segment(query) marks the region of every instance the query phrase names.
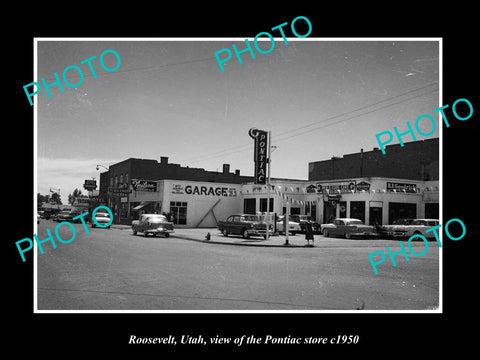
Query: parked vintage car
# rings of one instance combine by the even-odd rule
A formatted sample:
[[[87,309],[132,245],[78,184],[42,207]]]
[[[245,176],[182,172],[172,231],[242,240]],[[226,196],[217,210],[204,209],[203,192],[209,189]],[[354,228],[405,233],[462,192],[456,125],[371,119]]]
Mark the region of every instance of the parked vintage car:
[[[289,219],[288,224],[289,234],[296,235],[296,234],[301,232],[302,230],[300,224]],[[276,224],[277,229],[278,233],[283,234],[285,234],[284,223],[285,216],[280,216]]]
[[[224,236],[228,236],[230,234],[241,235],[245,238],[249,238],[251,236],[262,236],[266,239],[266,224],[261,220],[259,216],[255,215],[245,214],[238,214],[229,216],[225,221],[218,221],[218,228]],[[269,229],[269,236],[273,231],[273,226],[274,225],[270,224]]]
[[[401,219],[394,220],[392,224],[390,225],[379,225],[378,228],[379,235],[387,237],[394,237],[394,228],[399,225],[409,225],[415,220],[411,218],[399,218]]]
[[[95,222],[92,218],[91,225],[91,227],[94,228],[97,226],[97,223],[102,225],[102,227],[102,228],[106,228],[110,229],[110,225],[106,226],[103,226],[104,225],[111,223],[111,220],[110,215],[108,212],[104,211],[97,211],[95,214]]]
[[[323,229],[323,234],[325,237],[334,236],[343,236],[348,239],[355,237],[374,237],[378,236],[378,234],[373,226],[365,225],[361,220],[353,218],[337,218],[330,224],[324,224]]]
[[[62,222],[67,221],[71,222],[73,217],[70,210],[63,210],[59,212],[55,219],[55,221]]]
[[[134,236],[139,232],[143,233],[145,237],[152,233],[155,237],[158,234],[162,234],[166,237],[169,237],[171,233],[174,233],[174,225],[171,221],[170,223],[165,216],[160,214],[141,214],[139,220],[132,221],[132,229]]]
[[[434,238],[435,236],[433,231],[429,232],[425,231],[439,224],[439,219],[414,219],[410,224],[404,225],[397,225],[393,226],[392,232],[392,236],[399,238],[408,238],[413,235],[418,234],[422,235],[427,238]]]
[[[311,223],[313,232],[316,233],[320,233],[321,229],[320,224],[314,221],[312,217],[307,215],[290,215],[290,219],[291,221],[299,223],[301,228],[301,232],[305,234],[306,223],[309,222]]]

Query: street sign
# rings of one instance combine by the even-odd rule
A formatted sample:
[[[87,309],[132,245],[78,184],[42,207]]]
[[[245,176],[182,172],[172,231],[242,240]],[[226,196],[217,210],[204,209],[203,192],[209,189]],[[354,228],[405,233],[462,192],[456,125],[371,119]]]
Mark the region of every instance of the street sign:
[[[89,191],[91,190],[95,190],[97,187],[96,180],[93,180],[85,179],[84,186],[83,184],[84,189]]]

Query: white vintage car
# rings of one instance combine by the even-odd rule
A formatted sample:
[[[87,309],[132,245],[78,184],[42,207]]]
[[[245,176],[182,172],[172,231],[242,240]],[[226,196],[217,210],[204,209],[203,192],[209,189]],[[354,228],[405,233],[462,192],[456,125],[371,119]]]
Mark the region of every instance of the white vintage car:
[[[108,212],[104,211],[97,211],[95,214],[95,222],[92,218],[91,223],[91,227],[93,228],[97,227],[97,223],[101,225],[98,227],[105,228],[111,229],[110,228],[110,226],[112,221]],[[108,226],[106,225],[109,224]]]
[[[170,234],[174,232],[174,227],[173,223],[168,221],[164,215],[156,214],[141,214],[139,220],[132,221],[132,229],[134,236],[139,232],[143,233],[145,237],[152,233],[155,237],[158,234],[162,234],[166,237],[169,237]]]
[[[376,238],[378,234],[373,226],[365,225],[361,220],[353,218],[336,218],[332,223],[326,224],[322,224],[321,228],[324,237],[335,236],[342,236],[348,239],[355,237],[369,237]]]
[[[300,224],[300,223],[290,220],[289,219],[288,226],[289,234],[290,234],[294,235],[301,232],[302,230]],[[284,224],[284,220],[285,216],[280,216],[276,224],[277,230],[280,234],[285,234]]]
[[[418,234],[422,235],[427,238],[434,238],[435,236],[433,231],[429,232],[425,231],[439,224],[439,219],[414,219],[410,224],[406,225],[397,225],[393,226],[392,231],[392,235],[397,238],[408,238],[413,235]]]

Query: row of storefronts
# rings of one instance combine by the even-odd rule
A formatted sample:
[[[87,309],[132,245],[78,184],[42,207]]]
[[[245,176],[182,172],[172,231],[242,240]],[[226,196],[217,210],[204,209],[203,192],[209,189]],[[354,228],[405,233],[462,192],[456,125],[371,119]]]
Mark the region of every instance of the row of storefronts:
[[[349,217],[361,219],[367,224],[389,224],[400,218],[439,218],[439,180],[424,181],[377,177],[364,177],[318,182],[283,179],[271,179],[269,190],[266,185],[250,183],[225,183],[183,180],[133,180],[126,186],[115,191],[110,191],[106,200],[115,217],[114,222],[128,224],[142,213],[166,213],[178,227],[215,227],[217,223],[232,214],[243,213],[256,214],[266,212],[269,198],[269,211],[279,215],[284,214],[288,203],[291,214],[302,214],[309,215],[319,223],[326,223],[337,217]]]

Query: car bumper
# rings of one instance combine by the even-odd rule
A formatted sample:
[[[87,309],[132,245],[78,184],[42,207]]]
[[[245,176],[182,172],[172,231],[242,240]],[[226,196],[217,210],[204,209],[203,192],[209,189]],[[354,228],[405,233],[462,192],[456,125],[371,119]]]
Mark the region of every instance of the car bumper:
[[[168,229],[158,228],[156,229],[150,229],[146,230],[146,232],[151,233],[156,233],[154,234],[160,233],[158,234],[170,233],[168,234],[174,233],[174,230],[172,229]]]
[[[248,229],[247,231],[249,236],[265,236],[266,234],[266,230],[264,229]],[[273,230],[270,230],[269,233],[269,235],[271,235],[273,234]]]

